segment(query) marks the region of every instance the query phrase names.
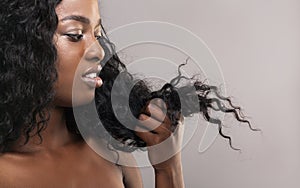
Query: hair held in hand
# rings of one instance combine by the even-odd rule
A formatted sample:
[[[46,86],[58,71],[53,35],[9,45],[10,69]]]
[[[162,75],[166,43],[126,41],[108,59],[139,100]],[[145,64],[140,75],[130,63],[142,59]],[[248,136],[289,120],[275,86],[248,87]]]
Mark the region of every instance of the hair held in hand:
[[[9,145],[25,135],[25,144],[33,135],[39,135],[42,142],[41,132],[46,128],[50,116],[49,109],[54,99],[55,94],[54,85],[57,80],[56,62],[57,58],[57,50],[52,39],[56,30],[58,22],[55,7],[62,1],[58,0],[22,1],[13,1],[3,0],[0,5],[1,9],[0,24],[0,37],[1,41],[0,56],[1,60],[0,65],[0,152],[9,151]],[[105,138],[111,136],[124,145],[110,143],[113,148],[130,152],[137,148],[145,147],[146,143],[138,137],[133,129],[127,127],[121,122],[126,121],[130,124],[131,120],[127,114],[131,113],[137,119],[151,99],[160,98],[167,104],[167,115],[172,122],[172,126],[176,127],[178,122],[179,114],[186,117],[198,113],[202,114],[205,120],[218,125],[220,135],[228,140],[231,147],[235,149],[232,145],[231,138],[222,132],[223,122],[219,119],[212,117],[212,112],[217,111],[233,115],[237,121],[247,124],[253,130],[250,123],[241,113],[241,108],[232,104],[231,99],[221,95],[217,87],[208,85],[196,79],[184,77],[180,70],[185,63],[179,66],[178,71],[179,75],[157,91],[152,91],[145,81],[137,79],[127,71],[126,67],[121,61],[116,53],[114,46],[109,40],[102,26],[103,35],[98,40],[105,52],[105,56],[102,62],[102,68],[100,75],[103,81],[103,86],[95,89],[95,101],[98,114],[103,126],[109,135],[103,132],[94,133]],[[66,117],[68,130],[75,134],[79,134],[72,108],[65,108]],[[100,125],[88,118],[88,112],[81,114],[87,116],[86,126],[92,129]],[[113,106],[112,95],[116,95],[121,102]],[[185,85],[179,84],[183,81],[187,81]],[[112,92],[113,87],[118,92]],[[115,83],[117,77],[120,82]],[[129,107],[127,104],[129,99]]]

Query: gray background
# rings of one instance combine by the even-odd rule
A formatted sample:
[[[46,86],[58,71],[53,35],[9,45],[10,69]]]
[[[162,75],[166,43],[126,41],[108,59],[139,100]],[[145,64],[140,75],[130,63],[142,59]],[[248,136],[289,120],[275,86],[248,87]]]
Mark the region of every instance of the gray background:
[[[300,0],[294,0],[188,0],[184,1],[174,0],[153,0],[149,1],[133,0],[101,0],[100,9],[106,30],[110,31],[115,28],[132,22],[153,20],[174,23],[190,30],[204,40],[216,57],[222,69],[226,84],[227,94],[234,97],[234,101],[244,107],[246,115],[250,116],[254,126],[263,129],[263,133],[251,132],[247,127],[236,123],[232,120],[228,120],[227,124],[234,124],[225,132],[232,136],[234,145],[243,149],[242,153],[235,152],[228,147],[228,142],[219,136],[210,148],[202,154],[197,151],[201,137],[206,127],[200,125],[192,139],[183,151],[184,176],[186,187],[193,188],[203,187],[208,188],[230,187],[235,188],[241,187],[246,188],[264,188],[268,187],[277,188],[293,188],[300,187],[300,148],[299,105],[300,77],[298,73],[300,69]],[[153,174],[150,168],[141,168],[145,187],[153,187]],[[138,58],[140,54],[150,52],[144,47],[133,50],[128,50],[124,53],[127,60]]]

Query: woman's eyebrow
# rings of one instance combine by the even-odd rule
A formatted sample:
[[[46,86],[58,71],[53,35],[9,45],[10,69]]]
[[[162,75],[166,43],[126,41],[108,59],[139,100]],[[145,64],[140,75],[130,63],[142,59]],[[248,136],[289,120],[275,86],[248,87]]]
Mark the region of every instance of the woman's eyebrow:
[[[75,15],[70,15],[68,16],[67,16],[61,19],[60,21],[63,21],[61,22],[68,20],[73,20],[84,23],[85,24],[90,24],[90,20],[87,18],[83,16]],[[96,27],[102,24],[101,17],[98,21],[97,25],[96,26]]]
[[[60,21],[63,21],[61,22],[68,20],[73,20],[84,23],[85,24],[90,24],[90,20],[87,18],[83,16],[75,15],[70,15],[68,16],[67,16],[61,19]]]

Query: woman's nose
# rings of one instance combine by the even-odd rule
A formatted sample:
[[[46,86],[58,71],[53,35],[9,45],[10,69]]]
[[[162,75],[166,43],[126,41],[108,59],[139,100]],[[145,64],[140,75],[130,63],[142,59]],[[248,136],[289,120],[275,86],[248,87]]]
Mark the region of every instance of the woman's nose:
[[[93,62],[93,63],[97,62],[95,63],[102,61],[105,55],[105,53],[103,49],[97,40],[94,40],[91,45],[88,46],[86,50],[85,57],[84,57],[86,61]]]

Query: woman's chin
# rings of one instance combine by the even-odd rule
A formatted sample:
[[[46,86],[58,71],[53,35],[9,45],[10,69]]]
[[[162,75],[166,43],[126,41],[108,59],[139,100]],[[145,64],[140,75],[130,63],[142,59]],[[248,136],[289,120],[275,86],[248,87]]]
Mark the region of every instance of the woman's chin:
[[[94,92],[90,93],[82,93],[79,95],[73,95],[72,101],[71,102],[71,106],[74,107],[82,106],[88,104],[89,104],[93,101],[94,101],[95,94],[94,93]]]
[[[60,97],[56,97],[54,100],[54,104],[55,106],[66,107],[76,107],[85,105],[89,104],[94,101],[94,95],[95,97],[94,91],[92,92],[82,92],[78,94],[73,94],[73,96],[71,97],[65,97],[67,98]]]

